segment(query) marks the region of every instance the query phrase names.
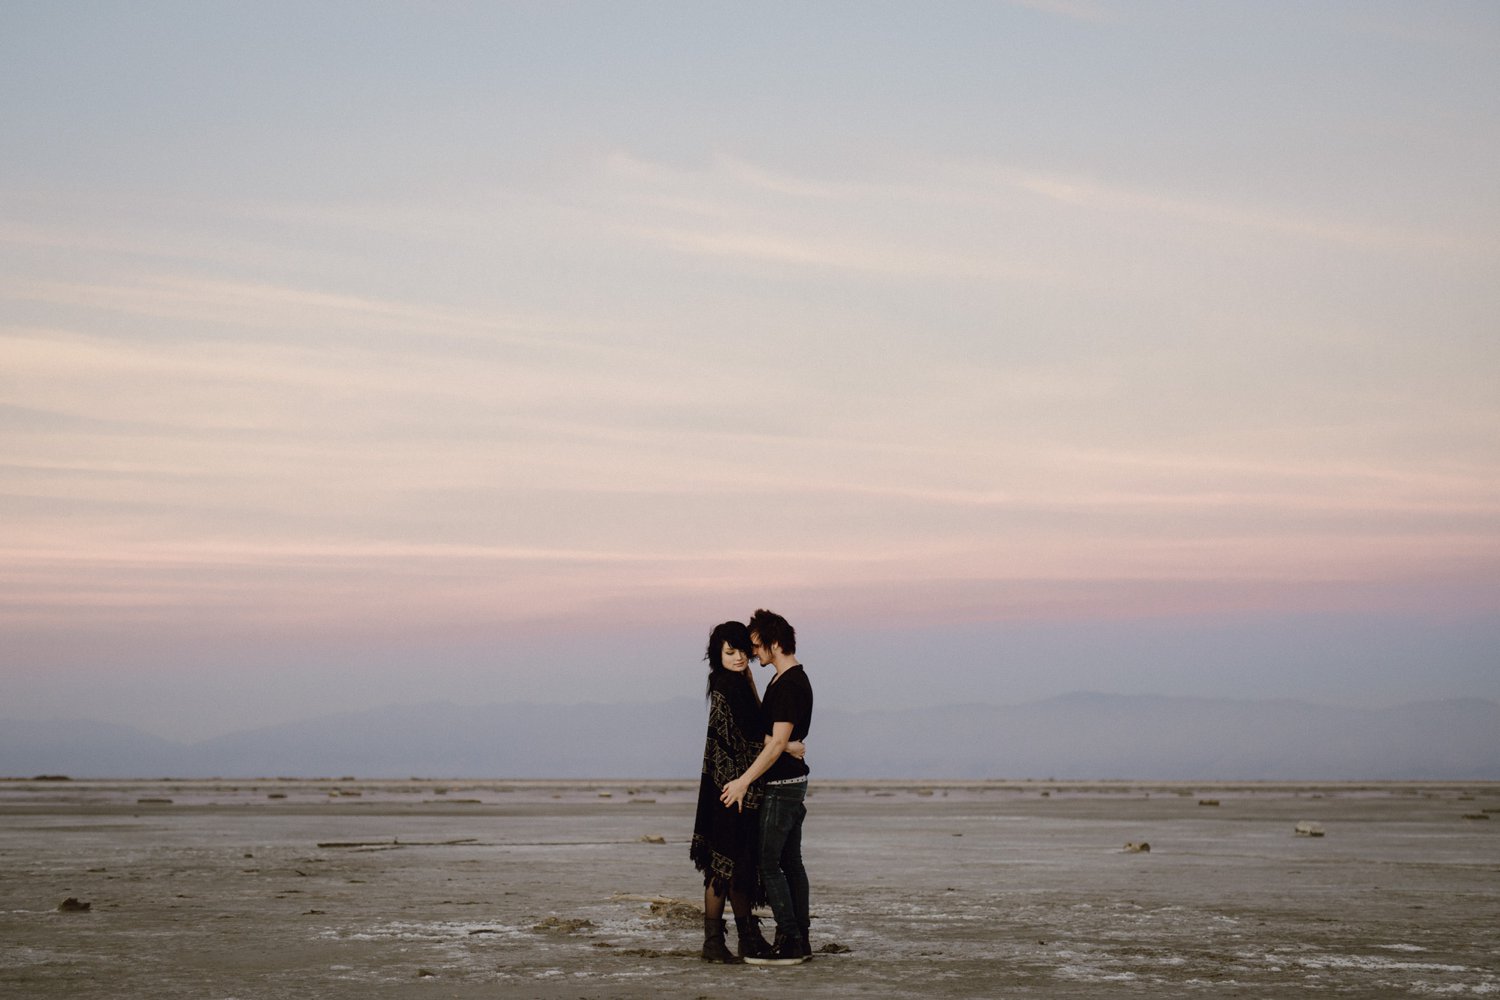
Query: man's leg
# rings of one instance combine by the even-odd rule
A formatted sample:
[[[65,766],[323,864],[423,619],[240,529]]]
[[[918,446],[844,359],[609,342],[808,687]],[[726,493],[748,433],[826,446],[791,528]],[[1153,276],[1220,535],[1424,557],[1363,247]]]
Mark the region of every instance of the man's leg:
[[[805,950],[811,956],[808,941],[810,922],[809,880],[803,863],[801,847],[803,826],[806,815],[806,808],[804,802],[806,785],[795,786],[802,790],[792,810],[795,819],[783,845],[780,863],[781,870],[786,879],[791,900],[794,919]]]
[[[796,916],[788,879],[781,867],[782,854],[795,817],[795,802],[789,801],[781,793],[781,789],[788,786],[771,786],[765,790],[760,811],[761,816],[759,854],[761,876],[767,899],[777,922],[778,934],[792,931],[796,926]]]
[[[761,820],[760,869],[766,895],[777,922],[776,941],[770,955],[745,958],[751,964],[795,964],[804,960],[798,947],[801,935],[789,881],[781,866],[782,855],[789,835],[800,820],[802,813],[800,786],[770,786],[764,794],[760,808]],[[788,794],[785,789],[795,789],[796,793]]]

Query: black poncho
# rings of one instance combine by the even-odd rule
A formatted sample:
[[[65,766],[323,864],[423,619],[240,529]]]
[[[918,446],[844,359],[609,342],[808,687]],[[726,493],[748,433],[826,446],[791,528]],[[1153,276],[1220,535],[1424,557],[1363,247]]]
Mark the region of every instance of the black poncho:
[[[752,785],[745,797],[743,811],[723,805],[719,797],[724,785],[743,774],[759,755],[763,741],[759,704],[746,676],[721,670],[711,676],[708,703],[709,715],[696,818],[689,856],[717,896],[744,890],[756,905],[765,902],[758,875],[758,810],[762,791]]]

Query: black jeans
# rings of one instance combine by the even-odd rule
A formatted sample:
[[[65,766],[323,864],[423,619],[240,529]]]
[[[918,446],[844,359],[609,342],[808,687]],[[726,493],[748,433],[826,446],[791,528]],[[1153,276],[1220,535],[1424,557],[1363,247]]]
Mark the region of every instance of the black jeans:
[[[804,802],[808,784],[765,785],[760,811],[760,871],[767,899],[776,919],[778,936],[806,935],[810,924],[809,909],[809,884],[801,853],[802,828],[806,813]]]

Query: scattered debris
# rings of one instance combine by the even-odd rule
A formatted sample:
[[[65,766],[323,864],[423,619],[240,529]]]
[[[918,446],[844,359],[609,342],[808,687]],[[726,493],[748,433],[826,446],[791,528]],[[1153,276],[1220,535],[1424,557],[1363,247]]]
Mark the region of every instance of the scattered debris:
[[[419,968],[417,971],[417,978],[423,978],[436,977],[437,973],[425,968]]]
[[[673,923],[678,923],[690,926],[700,925],[703,917],[703,912],[701,904],[677,900],[663,900],[649,904],[652,915],[666,920]]]
[[[551,915],[533,925],[532,930],[537,932],[560,933],[574,933],[594,926],[593,922],[586,918],[567,918]]]
[[[1127,842],[1124,846],[1123,850],[1128,853],[1148,853],[1152,850],[1149,842]]]
[[[287,794],[280,792],[274,792],[272,793],[268,793],[267,798],[273,800],[287,799]]]
[[[1467,820],[1490,820],[1490,814],[1485,812],[1480,812],[1478,813],[1474,813],[1464,814],[1463,818]]]
[[[92,903],[81,901],[74,897],[68,897],[59,904],[56,908],[58,912],[67,912],[72,913],[87,912],[91,911]]]
[[[632,804],[655,804],[657,800],[654,798],[634,798],[630,800]]]
[[[479,843],[476,838],[459,838],[454,840],[436,841],[409,841],[403,842],[398,839],[385,841],[318,842],[317,847],[324,849],[365,849],[378,848],[387,849],[416,846],[459,846]]]
[[[491,935],[500,933],[498,930],[490,928],[479,928],[468,931],[468,936]]]
[[[631,949],[622,949],[617,953],[623,956],[642,958],[673,958],[696,959],[702,956],[699,950],[668,950],[645,948],[633,948]]]
[[[166,805],[173,804],[173,800],[169,798],[151,797],[137,798],[137,804],[161,804]]]
[[[1296,824],[1294,831],[1295,835],[1306,837],[1325,837],[1325,832],[1323,826],[1319,823],[1311,821],[1301,821]]]
[[[1200,806],[1216,807],[1220,806],[1220,801],[1217,799],[1200,799],[1197,804]]]
[[[596,795],[600,798],[612,798],[612,793],[607,791],[599,791]]]
[[[666,844],[664,836],[647,834],[638,838],[637,842],[641,843],[656,844]]]
[[[616,901],[631,901],[648,903],[650,911],[653,916],[686,925],[700,925],[703,914],[701,904],[666,896],[655,895],[651,896],[623,893],[615,893],[610,898]]]
[[[827,942],[818,949],[818,953],[823,954],[843,954],[851,951],[849,947],[837,942]]]
[[[317,842],[317,847],[321,849],[336,849],[355,848],[399,846],[399,841],[388,841],[327,842]]]

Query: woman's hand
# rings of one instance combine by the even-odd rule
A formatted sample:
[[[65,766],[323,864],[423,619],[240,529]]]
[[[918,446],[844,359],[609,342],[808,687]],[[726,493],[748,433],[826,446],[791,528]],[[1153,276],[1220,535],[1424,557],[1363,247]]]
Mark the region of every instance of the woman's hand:
[[[806,749],[805,741],[793,741],[788,744],[785,752],[789,754],[799,761],[805,759]]]

